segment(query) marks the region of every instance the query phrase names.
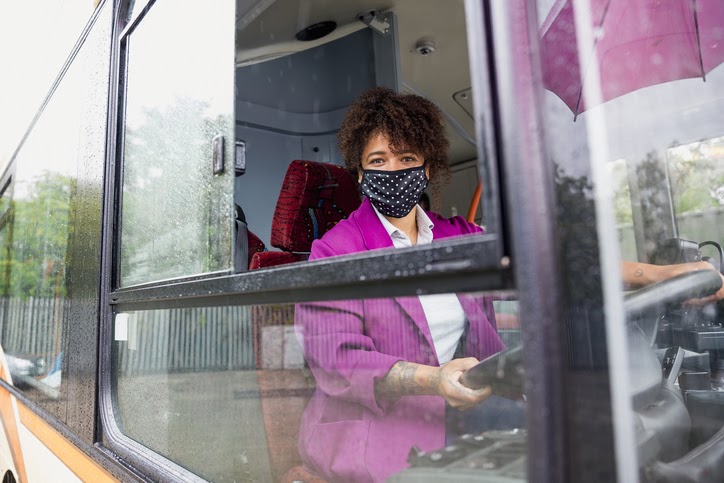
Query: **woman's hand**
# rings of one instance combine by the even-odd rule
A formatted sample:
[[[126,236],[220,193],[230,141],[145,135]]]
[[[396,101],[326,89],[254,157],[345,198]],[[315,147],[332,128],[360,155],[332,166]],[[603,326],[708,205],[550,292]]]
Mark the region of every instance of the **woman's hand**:
[[[402,361],[395,363],[385,377],[375,382],[375,396],[378,400],[382,399],[395,400],[404,395],[438,395],[444,398],[448,404],[455,408],[463,411],[473,407],[491,395],[492,391],[491,387],[474,390],[463,386],[459,381],[461,374],[478,363],[478,359],[471,358],[455,359],[439,367],[430,366]]]
[[[722,287],[715,293],[706,297],[687,301],[686,304],[693,305],[703,305],[715,302],[724,299],[724,276],[709,263],[705,261],[700,261],[698,262],[686,263],[678,266],[684,266],[674,275],[678,275],[681,273],[698,270],[714,270],[718,272],[720,277],[722,280]],[[672,267],[677,267],[677,265],[673,265]]]
[[[477,359],[470,357],[469,358],[455,359],[438,368],[434,376],[433,383],[436,388],[438,394],[444,398],[448,404],[454,408],[464,411],[470,409],[487,398],[492,394],[492,388],[488,386],[475,390],[463,386],[460,382],[460,378],[463,373],[478,363]]]

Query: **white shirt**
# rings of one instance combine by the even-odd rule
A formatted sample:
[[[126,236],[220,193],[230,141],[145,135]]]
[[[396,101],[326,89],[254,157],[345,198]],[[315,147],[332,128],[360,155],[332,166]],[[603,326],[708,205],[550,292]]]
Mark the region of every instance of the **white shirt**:
[[[438,358],[439,363],[443,364],[452,360],[465,327],[466,317],[458,298],[455,294],[419,295],[420,301],[427,321]],[[417,246],[431,243],[433,239],[432,229],[434,225],[423,209],[416,205],[416,219],[418,230]],[[395,248],[403,248],[413,246],[411,241],[405,233],[398,229],[373,206],[374,210],[391,239]]]

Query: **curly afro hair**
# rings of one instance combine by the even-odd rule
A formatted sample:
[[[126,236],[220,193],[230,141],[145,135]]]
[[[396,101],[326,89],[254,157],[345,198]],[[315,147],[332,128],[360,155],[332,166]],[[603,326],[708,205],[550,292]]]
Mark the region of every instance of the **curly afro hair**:
[[[418,95],[402,94],[386,88],[375,88],[365,92],[349,107],[338,135],[339,147],[347,167],[356,177],[361,165],[362,153],[368,141],[374,136],[381,134],[388,137],[393,152],[412,151],[424,157],[433,191],[437,192],[440,186],[450,180],[450,170],[447,159],[449,145],[441,111],[432,102]]]

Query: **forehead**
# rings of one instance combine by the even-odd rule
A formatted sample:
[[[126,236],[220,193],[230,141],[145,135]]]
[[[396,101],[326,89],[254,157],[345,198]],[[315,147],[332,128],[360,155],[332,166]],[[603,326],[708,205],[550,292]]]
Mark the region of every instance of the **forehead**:
[[[383,133],[377,132],[370,135],[363,149],[363,153],[379,151],[390,151],[394,153],[415,152],[418,151],[410,146],[406,145],[405,140],[402,140],[403,145],[401,146],[392,145],[390,138],[387,133]]]

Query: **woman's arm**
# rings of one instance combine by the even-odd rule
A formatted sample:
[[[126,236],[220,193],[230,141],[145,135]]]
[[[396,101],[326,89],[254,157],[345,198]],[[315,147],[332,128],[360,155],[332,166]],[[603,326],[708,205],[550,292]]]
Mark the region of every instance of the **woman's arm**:
[[[707,262],[703,261],[669,265],[657,265],[627,261],[622,261],[621,266],[622,280],[625,286],[632,288],[637,288],[661,281],[692,271],[709,269],[714,270],[713,266]],[[716,301],[724,298],[724,283],[723,286],[717,293],[702,299],[698,299],[697,303],[707,303]]]
[[[439,367],[425,365],[402,361],[395,363],[387,374],[383,378],[375,380],[375,397],[378,401],[385,400],[395,400],[404,395],[438,395],[444,398],[452,407],[463,410],[469,409],[488,397],[493,392],[489,386],[478,390],[472,390],[460,384],[459,379],[463,372],[472,367],[478,362],[476,358],[463,358],[453,360]]]

